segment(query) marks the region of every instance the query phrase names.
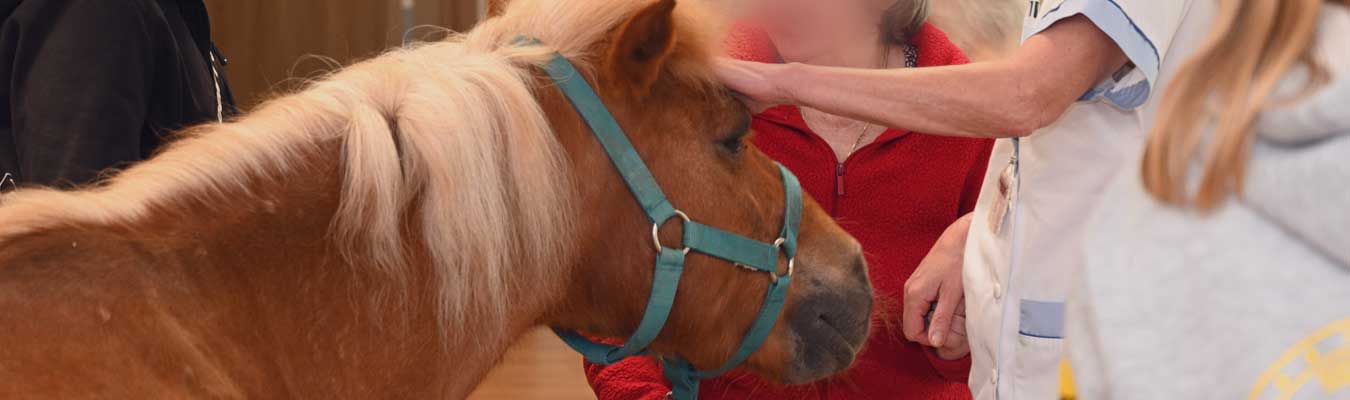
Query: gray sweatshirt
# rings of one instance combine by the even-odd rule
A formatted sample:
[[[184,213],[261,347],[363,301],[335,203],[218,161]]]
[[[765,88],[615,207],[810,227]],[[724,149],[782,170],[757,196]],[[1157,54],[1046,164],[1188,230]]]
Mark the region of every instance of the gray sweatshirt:
[[[1318,56],[1333,74],[1330,84],[1290,105],[1270,109],[1260,117],[1244,196],[1207,215],[1157,204],[1143,191],[1136,168],[1113,184],[1087,238],[1085,267],[1076,277],[1068,308],[1066,345],[1081,399],[1350,399],[1350,12],[1340,6],[1328,6],[1320,26]],[[1295,71],[1286,78],[1283,93],[1295,90],[1306,78],[1306,71]]]

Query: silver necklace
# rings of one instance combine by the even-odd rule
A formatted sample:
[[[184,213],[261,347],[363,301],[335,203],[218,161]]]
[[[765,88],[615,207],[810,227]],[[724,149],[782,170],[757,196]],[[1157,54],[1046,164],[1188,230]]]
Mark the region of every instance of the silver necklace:
[[[866,122],[859,132],[855,141],[848,152],[845,156],[845,159],[852,156],[862,144],[863,140],[874,125],[872,122]],[[887,69],[889,66],[890,46],[885,44],[882,55],[882,60],[880,64],[880,69]]]
[[[874,124],[870,122],[866,122],[863,126],[845,158],[851,157],[861,146]],[[906,68],[917,68],[917,51],[912,45],[906,44],[905,50],[906,62]],[[884,46],[880,68],[883,69],[889,69],[890,63],[891,46]]]

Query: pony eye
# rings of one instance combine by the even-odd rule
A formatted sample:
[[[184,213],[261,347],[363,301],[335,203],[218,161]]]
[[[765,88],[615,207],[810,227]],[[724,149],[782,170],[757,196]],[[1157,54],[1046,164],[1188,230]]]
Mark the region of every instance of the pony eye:
[[[719,144],[727,151],[733,155],[738,154],[744,150],[746,146],[745,139],[751,128],[751,122],[752,118],[747,112],[737,120],[736,124],[731,131],[731,135],[721,140]]]
[[[739,135],[723,140],[720,143],[724,150],[734,155],[742,152],[746,146],[743,135]]]

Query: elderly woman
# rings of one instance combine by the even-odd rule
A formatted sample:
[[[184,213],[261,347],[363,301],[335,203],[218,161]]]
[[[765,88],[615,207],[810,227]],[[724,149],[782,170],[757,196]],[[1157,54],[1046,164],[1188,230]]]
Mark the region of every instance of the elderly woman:
[[[1084,265],[1088,221],[1103,200],[1110,180],[1136,167],[1128,161],[1142,144],[1142,124],[1160,105],[1155,94],[1177,73],[1207,31],[1213,15],[1202,0],[1031,0],[1021,46],[1005,58],[963,65],[886,71],[793,64],[785,65],[726,60],[720,64],[719,77],[752,105],[793,104],[909,130],[963,137],[998,137],[975,213],[949,228],[906,285],[902,330],[907,338],[940,348],[957,345],[971,352],[970,387],[976,399],[1043,399],[1057,396],[1064,335],[1065,304],[1071,276]],[[952,341],[947,332],[964,323],[966,341]],[[961,304],[966,312],[964,322],[955,323]],[[1282,2],[1250,2],[1268,7]],[[1264,31],[1242,31],[1260,36]],[[928,323],[923,316],[933,309]]]
[[[970,360],[963,349],[939,351],[905,340],[898,321],[904,284],[945,229],[974,208],[992,144],[989,140],[932,136],[858,121],[803,107],[785,106],[766,110],[754,118],[755,144],[797,174],[807,191],[863,244],[878,299],[871,338],[850,371],[827,383],[782,387],[738,371],[701,384],[700,399],[959,399],[971,397],[966,386]],[[776,0],[751,5],[749,18],[732,36],[731,54],[747,59],[865,68],[912,68],[966,63],[966,58],[942,31],[926,23],[927,0],[850,0],[846,1]],[[633,358],[611,366],[587,365],[589,379],[600,400],[662,399],[669,389],[658,364],[647,358]]]

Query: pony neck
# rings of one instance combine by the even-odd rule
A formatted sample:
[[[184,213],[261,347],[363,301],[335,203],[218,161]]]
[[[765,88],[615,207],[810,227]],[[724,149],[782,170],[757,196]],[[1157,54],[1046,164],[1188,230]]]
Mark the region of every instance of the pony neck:
[[[410,398],[466,397],[511,343],[538,322],[550,297],[545,281],[503,277],[518,282],[499,295],[528,300],[513,303],[504,315],[488,315],[497,309],[469,303],[456,312],[444,310],[447,282],[421,233],[421,206],[405,209],[402,269],[380,269],[329,233],[339,217],[345,174],[341,159],[342,141],[328,141],[293,154],[292,168],[269,174],[244,173],[210,191],[200,187],[158,187],[137,177],[153,176],[154,160],[105,188],[73,193],[41,191],[20,192],[7,199],[0,215],[25,216],[0,235],[8,250],[21,253],[23,247],[78,246],[88,261],[74,265],[103,265],[117,275],[143,277],[133,288],[110,282],[99,290],[139,300],[146,296],[161,312],[154,320],[174,326],[173,333],[208,349],[233,349],[227,354],[207,354],[189,364],[195,370],[212,372],[222,386],[238,388],[254,397],[293,397],[297,392],[318,397],[381,397],[395,392]],[[193,149],[175,148],[164,155],[174,159]],[[107,259],[109,253],[126,253],[133,248],[134,257]],[[128,341],[162,340],[150,335]],[[145,343],[157,348],[174,344]],[[92,277],[80,281],[104,282]]]
[[[410,397],[466,397],[490,370],[509,346],[537,323],[550,296],[548,288],[531,286],[531,281],[507,275],[501,279],[516,281],[503,296],[530,301],[514,302],[504,315],[488,315],[499,311],[490,305],[451,303],[464,309],[446,310],[446,290],[460,290],[444,281],[447,265],[438,262],[425,236],[421,207],[411,207],[403,212],[402,237],[405,259],[400,268],[376,267],[378,260],[360,257],[372,243],[352,247],[332,234],[332,227],[342,216],[343,168],[333,155],[341,151],[336,142],[321,148],[322,155],[308,159],[305,167],[290,173],[289,179],[259,180],[252,192],[258,196],[253,205],[217,229],[213,253],[228,255],[218,268],[248,270],[242,274],[257,308],[256,319],[271,330],[278,349],[291,353],[277,358],[293,365],[285,372],[288,380],[306,381],[315,377],[348,377],[355,382],[364,379],[373,397],[391,393],[408,393]],[[370,370],[397,371],[395,376],[370,375]],[[207,215],[185,217],[185,221],[211,218]]]

